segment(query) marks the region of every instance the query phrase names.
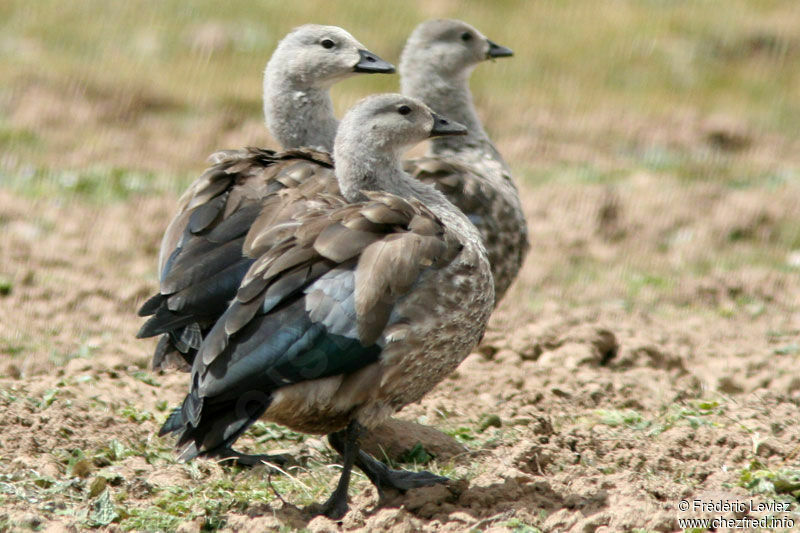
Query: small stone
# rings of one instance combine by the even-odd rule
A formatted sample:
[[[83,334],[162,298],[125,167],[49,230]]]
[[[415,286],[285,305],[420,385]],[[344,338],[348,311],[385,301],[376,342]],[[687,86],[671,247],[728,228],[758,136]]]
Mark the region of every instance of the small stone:
[[[738,394],[743,392],[744,388],[740,385],[735,382],[730,376],[725,376],[718,379],[717,389],[721,392],[728,394]]]
[[[786,261],[787,265],[793,268],[800,268],[800,250],[794,250],[788,254]]]
[[[197,520],[185,522],[179,525],[176,529],[176,533],[198,533],[201,531],[202,519]]]
[[[562,389],[555,387],[551,388],[551,393],[557,397],[567,399],[572,397],[571,393]]]
[[[44,521],[42,517],[33,513],[29,513],[14,513],[9,516],[9,522],[26,529],[37,530],[40,528]]]
[[[310,449],[315,450],[319,452],[323,452],[327,451],[328,447],[324,441],[320,439],[313,438],[309,438],[304,441],[304,444]]]
[[[336,522],[324,516],[320,515],[311,520],[307,525],[307,529],[313,533],[335,533],[339,531]]]
[[[522,360],[520,354],[512,350],[505,349],[498,352],[494,357],[494,361],[503,365],[514,366],[519,364]]]
[[[39,473],[43,476],[55,479],[59,478],[61,475],[61,471],[57,464],[53,462],[47,462],[39,469]]]

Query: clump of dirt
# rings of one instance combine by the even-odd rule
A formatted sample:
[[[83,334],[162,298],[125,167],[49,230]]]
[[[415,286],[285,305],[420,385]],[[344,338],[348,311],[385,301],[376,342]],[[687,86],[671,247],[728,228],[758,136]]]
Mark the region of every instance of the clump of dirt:
[[[428,455],[443,461],[447,461],[468,451],[466,447],[453,438],[431,427],[401,419],[396,419],[381,425],[362,439],[361,446],[364,450],[381,459],[386,458],[395,461],[409,460],[413,463],[415,447],[418,451],[419,459],[424,461]]]

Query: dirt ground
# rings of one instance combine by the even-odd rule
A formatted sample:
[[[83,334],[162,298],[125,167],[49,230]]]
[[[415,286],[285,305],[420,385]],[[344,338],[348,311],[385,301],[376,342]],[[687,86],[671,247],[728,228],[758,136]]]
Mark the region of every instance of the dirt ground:
[[[382,503],[365,477],[357,472],[350,490],[351,510],[340,523],[312,515],[305,506],[324,500],[336,484],[339,459],[320,437],[301,435],[261,422],[239,442],[244,450],[290,453],[297,461],[282,474],[235,468],[204,460],[176,463],[171,442],[155,433],[188,388],[185,373],[153,373],[148,366],[154,342],[134,339],[142,322],[135,311],[156,289],[156,259],[160,240],[181,192],[212,150],[250,145],[273,146],[259,116],[260,69],[273,43],[252,44],[259,62],[238,99],[206,96],[205,78],[226,88],[246,47],[223,32],[240,24],[204,26],[199,46],[169,25],[186,23],[179,17],[148,15],[134,39],[125,34],[130,13],[93,20],[95,33],[112,22],[121,28],[95,48],[83,43],[80,23],[65,24],[54,9],[45,36],[79,43],[60,48],[25,34],[0,39],[0,54],[9,49],[26,70],[0,89],[0,531],[376,531],[594,532],[726,530],[679,522],[687,518],[784,518],[761,530],[800,530],[800,169],[800,135],[793,89],[800,44],[794,33],[795,3],[760,19],[738,4],[731,23],[700,3],[679,17],[650,26],[649,13],[636,2],[615,2],[615,17],[596,21],[591,8],[564,7],[560,24],[525,18],[532,3],[507,4],[518,13],[487,18],[502,43],[520,48],[522,57],[475,71],[476,101],[493,139],[516,172],[533,246],[519,278],[497,310],[482,345],[420,403],[406,407],[397,418],[436,429],[409,426],[378,454],[405,468],[425,468],[452,478],[452,484],[392,496]],[[680,508],[683,502],[744,502],[746,509],[712,511]],[[647,33],[683,24],[690,29],[672,40]],[[339,107],[357,98],[356,83],[335,95]],[[87,74],[87,57],[121,69]],[[648,68],[664,63],[671,83],[655,82]],[[460,2],[436,2],[443,14],[460,16]],[[486,3],[474,2],[471,20],[478,21]],[[608,49],[592,44],[605,36],[617,36]],[[562,12],[562,2],[541,2],[540,8]],[[378,37],[382,29],[365,19],[360,25]],[[787,504],[787,510],[749,509],[753,506]],[[242,20],[249,20],[250,3],[241,2]],[[208,43],[222,30],[220,50]]]
[[[97,494],[101,487],[115,497],[117,518],[102,528],[199,530],[261,531],[285,526],[319,531],[392,529],[397,530],[573,531],[676,530],[680,499],[789,500],[796,520],[798,478],[800,378],[797,373],[800,284],[794,256],[787,251],[785,267],[769,267],[750,260],[725,266],[713,263],[716,251],[731,247],[746,257],[758,242],[774,240],[782,222],[798,216],[800,188],[789,184],[774,189],[738,190],[720,185],[665,183],[644,175],[632,177],[621,186],[548,184],[522,187],[534,248],[515,288],[501,306],[481,347],[420,404],[405,408],[400,417],[449,430],[465,447],[464,452],[434,462],[456,480],[451,486],[413,491],[380,507],[366,479],[356,478],[351,511],[340,524],[305,513],[297,501],[282,502],[273,495],[216,510],[217,523],[191,509],[169,527],[129,521],[172,486],[202,486],[213,480],[239,480],[256,475],[202,461],[180,466],[169,457],[169,443],[154,436],[168,406],[177,404],[185,389],[185,374],[152,375],[146,367],[152,343],[135,340],[137,306],[154,290],[153,271],[160,236],[176,197],[143,196],[105,206],[27,197],[1,190],[2,235],[0,257],[10,282],[2,297],[5,360],[1,367],[0,495],[5,529],[59,531],[103,524]],[[335,461],[335,456],[315,438],[288,445],[300,460]],[[320,499],[335,481],[335,472],[321,466],[323,491],[299,498]],[[713,260],[704,273],[682,268],[704,257]],[[676,265],[669,277],[630,272],[663,272],[663,265]],[[112,451],[122,445],[131,455]],[[253,449],[270,449],[250,440]],[[731,242],[731,232],[745,236]]]

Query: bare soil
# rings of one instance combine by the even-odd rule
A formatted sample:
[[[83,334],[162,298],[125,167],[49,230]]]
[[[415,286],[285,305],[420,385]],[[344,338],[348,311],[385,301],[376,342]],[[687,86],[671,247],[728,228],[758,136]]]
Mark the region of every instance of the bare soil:
[[[451,430],[468,451],[437,458],[455,480],[450,486],[418,490],[380,504],[367,481],[358,477],[351,494],[352,510],[340,523],[307,514],[297,502],[270,497],[220,511],[224,531],[263,531],[284,526],[321,531],[390,529],[400,531],[510,531],[525,527],[551,531],[677,531],[680,499],[770,499],[747,487],[747,472],[797,469],[800,435],[794,422],[800,417],[800,377],[796,372],[800,326],[800,278],[790,250],[783,247],[780,229],[798,217],[800,190],[795,184],[739,190],[719,184],[666,181],[641,173],[615,185],[560,184],[524,185],[523,194],[534,247],[516,286],[496,314],[484,342],[455,373],[420,403],[404,409],[401,418]],[[154,264],[160,237],[176,197],[142,196],[105,205],[29,197],[0,189],[0,263],[10,286],[0,298],[2,350],[0,393],[0,471],[5,525],[13,530],[75,531],[87,523],[99,483],[124,499],[125,509],[148,508],[169,485],[198,486],[222,479],[253,475],[201,460],[193,469],[140,452],[114,462],[113,481],[98,474],[107,465],[95,456],[76,461],[76,451],[106,450],[113,440],[135,450],[170,445],[154,436],[168,406],[177,404],[185,390],[185,374],[152,375],[146,368],[152,343],[133,339],[140,324],[134,310],[155,288]],[[336,461],[321,442],[313,438],[289,449],[296,455]],[[18,483],[31,473],[60,490],[46,498]],[[206,518],[189,516],[180,531],[211,527]],[[100,529],[118,530],[118,520]],[[254,441],[245,439],[243,446],[258,449]]]

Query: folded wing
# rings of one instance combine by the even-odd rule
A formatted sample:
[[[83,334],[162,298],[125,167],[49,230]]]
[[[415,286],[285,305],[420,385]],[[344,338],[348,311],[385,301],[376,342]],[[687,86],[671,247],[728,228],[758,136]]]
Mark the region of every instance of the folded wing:
[[[244,150],[215,153],[216,163],[191,185],[181,199],[179,209],[163,238],[159,263],[160,293],[144,303],[138,314],[151,317],[138,332],[139,338],[164,334],[154,354],[153,368],[161,368],[176,352],[190,365],[208,327],[224,312],[253,260],[241,253],[248,230],[261,212],[263,199],[272,192],[308,181],[316,182],[319,187],[336,186],[330,158],[327,154],[310,150],[294,150],[276,154],[268,150],[249,148]]]
[[[420,203],[381,193],[368,193],[369,201],[348,205],[337,195],[309,193],[310,184],[272,194],[245,240],[244,253],[254,259],[233,301],[208,334],[195,359],[192,371],[192,391],[161,432],[182,430],[178,443],[187,445],[183,458],[231,442],[268,407],[272,393],[284,386],[326,377],[349,374],[378,361],[387,339],[383,336],[388,324],[404,318],[393,315],[397,301],[413,292],[428,270],[442,268],[451,262],[463,247],[431,212]],[[257,409],[236,409],[247,396],[262,399]]]

